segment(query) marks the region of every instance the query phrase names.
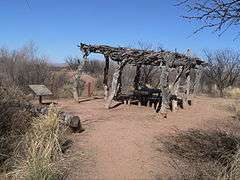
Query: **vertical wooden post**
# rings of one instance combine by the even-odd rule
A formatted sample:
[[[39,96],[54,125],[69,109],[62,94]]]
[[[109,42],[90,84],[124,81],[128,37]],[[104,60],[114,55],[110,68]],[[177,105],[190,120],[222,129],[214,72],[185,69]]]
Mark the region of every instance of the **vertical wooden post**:
[[[108,80],[108,76],[109,64],[109,57],[105,55],[105,60],[104,75],[103,83],[104,87],[104,99],[106,102],[109,94]]]
[[[178,79],[176,83],[174,85],[172,95],[173,96],[172,103],[172,111],[175,112],[178,108],[178,100],[177,102],[178,94],[180,80]]]
[[[88,93],[88,97],[91,97],[91,82],[88,82],[87,87]]]
[[[79,100],[79,90],[80,78],[81,76],[84,72],[84,68],[87,62],[87,60],[85,56],[84,56],[83,60],[78,67],[78,68],[74,76],[73,88],[73,92],[74,100],[77,101]]]
[[[194,87],[196,76],[196,74],[194,78],[194,72],[195,70],[192,68],[191,67],[190,72],[189,76],[190,76],[189,88],[188,103],[190,105],[192,105],[192,100],[194,91]]]
[[[177,110],[177,106],[178,104],[177,99],[179,94],[178,90],[179,92],[180,77],[181,77],[183,68],[182,67],[178,67],[177,72],[177,74],[174,81],[171,91],[172,99],[172,103],[171,101],[172,105],[172,110],[173,112]]]
[[[161,107],[160,112],[166,119],[167,115],[167,108],[169,108],[169,70],[170,72],[169,66],[167,61],[166,64],[166,65],[162,67],[162,70],[160,78],[160,84],[162,99]]]
[[[138,107],[141,107],[141,101],[138,101]]]
[[[42,95],[39,95],[39,104],[42,104]]]
[[[76,74],[74,75],[73,88],[73,96],[75,101],[78,101],[79,99],[78,88],[78,84],[79,78],[78,74]]]
[[[118,67],[113,75],[112,85],[112,89],[110,94],[107,100],[106,104],[106,108],[109,109],[111,105],[111,103],[115,95],[116,97],[117,93],[118,91],[119,93],[119,83],[121,80],[120,81],[122,71],[124,66],[125,66],[126,62],[124,60]]]
[[[178,106],[177,107],[178,103],[177,99],[178,97],[178,93],[180,80],[179,78],[175,84],[174,84],[172,96],[173,94],[174,98],[172,101],[172,111],[175,112],[177,110]]]
[[[122,69],[119,73],[119,77],[118,82],[119,86],[118,84],[118,89],[116,95],[117,97],[121,94],[122,90]]]
[[[147,107],[150,107],[150,100],[148,100],[147,103]]]
[[[180,81],[179,85],[180,83],[182,90],[180,93],[181,97],[180,95],[181,99],[181,107],[184,108],[186,107],[187,102],[189,93],[190,85],[190,75],[189,77],[190,71],[189,66],[183,66],[182,68],[182,72],[180,77]]]
[[[183,107],[186,107],[187,103],[188,105],[189,96],[190,92],[189,94],[190,90],[190,84],[191,80],[190,82],[191,78],[190,80],[190,75],[188,72],[185,76],[186,80],[185,78],[184,88],[183,103]]]
[[[197,70],[196,68],[196,75],[195,80],[193,86],[193,95],[196,95],[199,91],[200,82],[203,70],[202,66],[201,68],[200,66]]]
[[[137,90],[139,86],[139,83],[141,75],[141,66],[139,63],[136,67],[136,74],[134,80],[134,89]]]

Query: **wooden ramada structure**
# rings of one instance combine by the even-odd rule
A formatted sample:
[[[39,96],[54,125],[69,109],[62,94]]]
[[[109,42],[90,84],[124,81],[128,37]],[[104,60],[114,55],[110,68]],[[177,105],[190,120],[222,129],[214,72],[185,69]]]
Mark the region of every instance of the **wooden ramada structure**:
[[[171,106],[172,111],[177,108],[177,104],[179,99],[183,102],[183,106],[184,105],[191,101],[192,95],[197,91],[201,77],[202,71],[206,63],[199,58],[189,56],[175,52],[173,52],[162,50],[157,52],[148,50],[142,50],[130,48],[116,47],[112,47],[104,45],[89,45],[80,43],[79,47],[83,54],[83,63],[79,66],[78,71],[79,77],[83,72],[83,68],[84,64],[87,60],[88,55],[91,53],[98,53],[104,55],[105,59],[104,78],[103,82],[104,88],[104,94],[106,102],[106,108],[110,108],[112,100],[115,98],[118,99],[121,95],[121,86],[122,88],[121,80],[122,72],[125,66],[128,64],[136,66],[136,73],[134,81],[134,88],[137,89],[138,88],[141,72],[141,66],[147,65],[160,66],[161,70],[160,82],[161,100],[159,103],[160,108],[160,112],[166,117],[167,111]],[[111,60],[117,62],[118,65],[113,76],[111,87],[111,91],[108,85],[108,79],[109,61]],[[169,76],[174,68],[176,75],[173,82],[169,83]],[[180,87],[180,81],[184,85]],[[181,88],[183,93],[179,93]]]

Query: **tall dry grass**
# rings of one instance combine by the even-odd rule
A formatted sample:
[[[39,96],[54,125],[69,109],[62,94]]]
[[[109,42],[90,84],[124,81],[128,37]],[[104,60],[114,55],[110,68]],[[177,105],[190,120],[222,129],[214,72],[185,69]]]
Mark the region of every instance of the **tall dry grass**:
[[[4,170],[5,169],[9,169],[5,166],[4,165],[5,161],[12,157],[14,153],[15,149],[15,148],[19,143],[24,134],[25,134],[31,125],[32,119],[32,114],[29,112],[25,110],[21,109],[17,106],[16,105],[19,100],[23,100],[23,97],[21,91],[20,92],[18,88],[11,87],[13,88],[3,87],[0,86],[0,172]]]
[[[240,127],[240,103],[235,103],[231,109],[233,113],[235,118],[225,124],[224,127],[220,127],[214,130],[211,129],[207,130],[195,129],[191,129],[186,131],[182,131],[178,130],[173,134],[169,136],[159,138],[161,145],[159,150],[164,152],[168,155],[171,160],[169,162],[171,166],[175,170],[175,174],[169,176],[173,179],[197,179],[201,180],[207,179],[230,180],[236,180],[240,179],[240,135],[239,131]]]
[[[235,102],[234,106],[233,107],[234,114],[235,120],[236,118],[239,122],[240,120],[240,103],[239,102]]]
[[[231,89],[227,89],[225,92],[226,96],[232,98],[237,99],[235,98],[240,98],[240,88],[229,88]]]
[[[60,163],[62,159],[61,145],[65,139],[65,130],[60,125],[60,121],[57,114],[58,114],[57,110],[52,104],[49,109],[48,114],[34,119],[31,127],[29,131],[25,135],[21,142],[20,141],[21,146],[17,150],[14,159],[13,171],[8,173],[7,172],[7,177],[13,179],[41,180],[49,180],[60,179],[64,177],[64,171],[62,171]]]

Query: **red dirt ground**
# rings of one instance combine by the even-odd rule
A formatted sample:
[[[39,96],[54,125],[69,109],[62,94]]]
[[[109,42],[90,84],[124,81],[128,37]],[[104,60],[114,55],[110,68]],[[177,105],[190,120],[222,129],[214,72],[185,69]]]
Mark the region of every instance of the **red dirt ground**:
[[[79,104],[69,100],[59,100],[58,103],[65,111],[73,113],[80,116],[82,124],[85,129],[83,133],[71,135],[74,143],[69,152],[72,160],[68,160],[71,171],[68,179],[72,180],[87,179],[102,179],[106,180],[127,179],[155,179],[159,176],[163,178],[172,170],[168,165],[168,156],[156,150],[159,144],[155,138],[164,136],[174,132],[175,128],[185,130],[189,128],[204,128],[215,127],[216,123],[221,123],[225,119],[229,118],[231,114],[220,105],[229,103],[229,100],[204,97],[199,97],[194,99],[193,106],[173,112],[170,112],[167,119],[161,117],[150,108],[142,107],[122,105],[110,110],[105,109],[103,100],[95,100],[84,102]]]

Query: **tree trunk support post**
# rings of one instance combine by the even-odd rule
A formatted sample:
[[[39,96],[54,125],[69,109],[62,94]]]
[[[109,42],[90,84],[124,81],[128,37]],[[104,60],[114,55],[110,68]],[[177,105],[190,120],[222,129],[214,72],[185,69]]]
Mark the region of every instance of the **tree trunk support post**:
[[[134,89],[137,90],[139,86],[139,83],[141,75],[141,66],[139,63],[136,67],[136,74],[134,80]]]
[[[178,106],[178,101],[177,101],[179,94],[179,90],[180,78],[183,72],[183,68],[180,66],[179,68],[178,66],[177,73],[177,74],[171,90],[172,100],[172,109],[171,109],[174,113],[177,110]]]
[[[189,73],[190,75],[190,70],[188,66],[183,66],[182,69],[183,67],[182,72],[180,77],[180,81],[179,85],[180,84],[182,88],[182,90],[180,94],[181,96],[180,95],[181,101],[181,107],[184,109],[186,107],[189,94],[190,86],[190,77]]]
[[[175,112],[176,111],[178,107],[178,103],[177,99],[178,97],[179,83],[180,81],[179,80],[174,84],[172,94],[172,111]]]
[[[122,69],[119,73],[118,86],[117,92],[115,96],[118,97],[119,97],[120,93],[121,95],[122,89]]]
[[[106,104],[106,108],[109,109],[111,105],[113,99],[117,94],[119,91],[121,79],[121,75],[124,67],[126,65],[126,61],[123,61],[117,68],[114,74],[113,73],[113,77],[111,89],[112,89],[110,95],[108,97]]]
[[[105,55],[105,60],[104,75],[103,83],[104,89],[104,99],[106,102],[109,94],[108,79],[109,64],[109,57]]]
[[[42,104],[42,95],[39,95],[39,104]]]
[[[186,107],[187,104],[190,104],[188,103],[190,92],[190,86],[191,80],[190,75],[188,72],[185,77],[186,77],[184,87],[183,103],[183,107]]]
[[[73,97],[75,101],[78,101],[79,99],[79,95],[78,90],[79,84],[78,86],[79,82],[79,75],[77,74],[78,72],[74,75],[73,90]]]
[[[202,67],[198,67],[200,68],[196,69],[196,75],[195,80],[193,84],[193,90],[192,94],[195,96],[199,91],[200,81],[202,76],[203,68]]]
[[[87,60],[88,61],[86,57],[84,56],[83,60],[79,65],[77,70],[74,76],[73,88],[73,92],[74,100],[78,102],[79,100],[79,87],[81,75],[83,74],[85,70],[84,68],[86,64]]]
[[[170,69],[168,63],[166,63],[166,65],[162,67],[162,70],[160,78],[160,88],[162,92],[161,95],[162,93],[162,100],[161,105],[160,112],[164,117],[165,119],[167,116],[167,110],[169,107],[169,73]]]

